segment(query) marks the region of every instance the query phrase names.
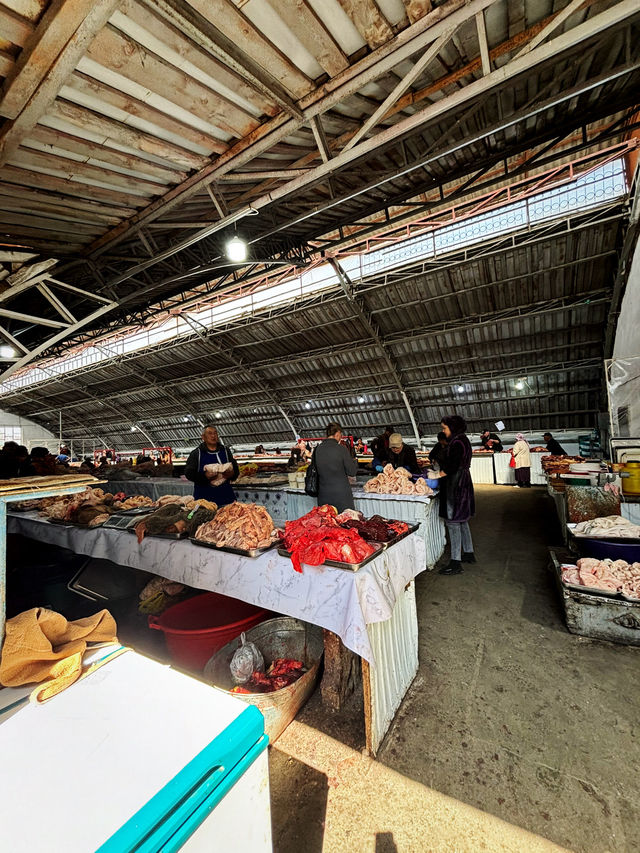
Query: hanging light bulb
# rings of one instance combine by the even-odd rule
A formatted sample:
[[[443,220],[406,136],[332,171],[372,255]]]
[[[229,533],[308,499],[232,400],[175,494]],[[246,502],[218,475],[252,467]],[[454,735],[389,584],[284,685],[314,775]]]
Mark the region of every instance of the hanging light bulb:
[[[137,427],[134,425],[133,424],[130,428],[130,432],[134,432],[137,431]]]
[[[247,256],[247,243],[236,234],[226,243],[225,249],[225,253],[229,261],[236,262],[242,262],[246,260]]]
[[[220,419],[222,417],[222,413],[219,411],[218,410],[215,414],[216,419]]]
[[[8,345],[0,345],[0,358],[6,359],[15,358],[16,353],[13,347]]]
[[[464,392],[464,390],[465,390],[463,385],[458,385],[456,390],[460,393]]]
[[[305,409],[309,409],[311,408],[311,404],[308,402],[306,402],[305,405]]]
[[[517,390],[522,390],[524,387],[524,383],[522,380],[518,380],[515,384],[516,391]]]

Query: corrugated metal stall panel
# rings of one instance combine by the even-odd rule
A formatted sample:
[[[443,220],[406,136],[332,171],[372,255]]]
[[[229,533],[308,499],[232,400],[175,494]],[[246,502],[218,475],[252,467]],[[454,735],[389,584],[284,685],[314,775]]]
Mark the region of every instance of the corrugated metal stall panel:
[[[366,661],[362,662],[365,702],[365,720],[367,727],[367,739],[373,755],[376,754],[402,700],[418,670],[418,628],[414,580],[412,581],[398,598],[391,618],[385,622],[370,624],[367,628],[376,666],[369,666]]]

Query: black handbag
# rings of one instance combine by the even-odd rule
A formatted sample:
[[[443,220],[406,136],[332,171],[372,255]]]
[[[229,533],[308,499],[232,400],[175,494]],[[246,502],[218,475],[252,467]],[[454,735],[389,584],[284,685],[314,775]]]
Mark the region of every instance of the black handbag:
[[[312,454],[311,461],[306,471],[304,489],[306,494],[312,497],[317,497],[319,492],[319,477],[316,462],[315,449]]]

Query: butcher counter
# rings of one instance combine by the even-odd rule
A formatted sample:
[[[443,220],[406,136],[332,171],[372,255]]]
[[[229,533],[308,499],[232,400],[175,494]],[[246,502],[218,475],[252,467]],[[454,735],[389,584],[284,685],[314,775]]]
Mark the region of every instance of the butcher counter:
[[[187,540],[171,540],[148,537],[141,543],[130,532],[104,528],[86,529],[52,523],[33,513],[8,513],[8,531],[132,568],[151,572],[198,589],[213,591],[318,625],[339,636],[346,647],[361,657],[365,700],[365,718],[368,750],[375,753],[418,668],[418,636],[414,579],[426,566],[423,538],[413,533],[382,553],[356,573],[325,566],[304,566],[303,574],[295,572],[290,560],[271,550],[254,559],[198,546]]]
[[[170,494],[183,495],[193,495],[194,484],[186,479],[174,478],[139,478],[132,480],[109,481],[103,488],[107,489],[113,493],[122,492],[127,496],[138,495],[146,496],[155,501],[162,496]],[[233,487],[238,501],[246,503],[257,503],[264,506],[278,525],[287,519],[285,490],[286,483],[279,486],[255,485],[247,486],[237,485],[234,482]]]

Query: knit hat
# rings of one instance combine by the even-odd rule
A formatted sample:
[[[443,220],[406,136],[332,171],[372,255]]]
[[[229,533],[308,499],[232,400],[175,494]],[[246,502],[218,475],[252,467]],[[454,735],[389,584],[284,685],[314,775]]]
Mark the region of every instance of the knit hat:
[[[393,448],[401,448],[403,444],[403,440],[400,433],[392,433],[389,438],[389,446]]]

